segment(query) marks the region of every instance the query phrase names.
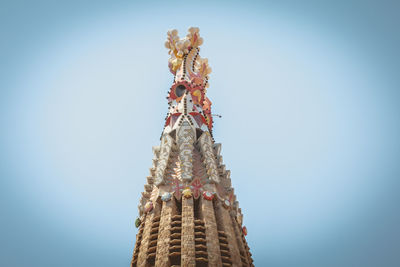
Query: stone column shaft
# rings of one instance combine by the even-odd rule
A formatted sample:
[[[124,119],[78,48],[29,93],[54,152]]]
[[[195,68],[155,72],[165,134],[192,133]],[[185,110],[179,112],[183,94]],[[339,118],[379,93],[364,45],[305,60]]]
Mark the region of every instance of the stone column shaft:
[[[248,267],[248,263],[247,252],[244,246],[243,242],[242,235],[239,224],[237,222],[234,217],[231,216],[231,220],[232,224],[235,234],[239,250],[243,255],[246,264]]]
[[[214,209],[212,200],[208,200],[200,198],[201,204],[201,213],[204,220],[206,237],[207,245],[208,259],[208,263],[210,267],[217,266],[222,266],[221,255],[220,251],[217,226]]]
[[[156,202],[155,206],[151,212],[147,213],[145,220],[144,230],[143,233],[142,242],[140,248],[138,257],[137,266],[147,266],[148,264],[146,263],[147,259],[147,254],[149,246],[151,231],[153,224],[154,217],[158,216],[160,213],[161,204],[160,204]]]
[[[152,212],[153,213],[148,213],[145,218],[145,220],[143,234],[141,245],[139,251],[137,265],[141,267],[146,265],[147,252],[148,250],[149,240],[152,224],[152,222],[154,217],[154,213]]]
[[[232,266],[236,267],[241,266],[241,261],[240,254],[235,234],[235,232],[232,225],[231,217],[229,213],[229,210],[223,207],[221,201],[217,200],[216,203],[216,212],[219,222],[220,227],[223,229],[227,237],[228,245],[230,252],[232,262]]]
[[[169,248],[171,223],[171,219],[174,209],[174,204],[172,200],[164,202],[162,206],[160,222],[159,228],[159,232],[157,244],[157,250],[155,266],[165,267],[170,266],[169,255]]]
[[[181,266],[190,267],[195,267],[196,263],[195,262],[195,252],[194,229],[194,221],[193,198],[188,198],[182,197],[182,225],[181,248]]]

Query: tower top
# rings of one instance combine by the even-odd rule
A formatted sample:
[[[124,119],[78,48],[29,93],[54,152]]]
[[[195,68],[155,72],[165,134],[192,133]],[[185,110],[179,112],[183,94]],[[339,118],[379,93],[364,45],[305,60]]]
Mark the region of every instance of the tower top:
[[[237,266],[254,267],[245,237],[247,230],[242,224],[243,216],[232,185],[230,174],[223,163],[221,152],[221,144],[216,143],[212,136],[212,125],[211,102],[206,96],[206,89],[208,85],[208,75],[211,71],[206,60],[199,56],[200,46],[203,41],[199,34],[199,29],[191,27],[185,38],[179,39],[177,30],[169,30],[166,45],[170,52],[169,67],[174,76],[174,80],[167,97],[169,106],[159,146],[153,147],[154,156],[153,163],[138,206],[140,214],[135,223],[139,227],[131,267],[148,266]]]
[[[169,50],[170,58],[168,62],[169,68],[174,77],[174,81],[167,97],[169,106],[169,111],[167,116],[163,134],[167,134],[179,129],[181,125],[187,122],[194,130],[198,129],[204,131],[212,132],[213,123],[211,111],[211,102],[206,96],[206,89],[208,86],[208,76],[211,72],[207,58],[201,58],[199,54],[200,50],[199,46],[203,43],[203,39],[199,36],[199,28],[192,27],[188,29],[188,34],[182,40],[178,35],[178,31],[175,29],[167,32],[167,40],[164,45]]]

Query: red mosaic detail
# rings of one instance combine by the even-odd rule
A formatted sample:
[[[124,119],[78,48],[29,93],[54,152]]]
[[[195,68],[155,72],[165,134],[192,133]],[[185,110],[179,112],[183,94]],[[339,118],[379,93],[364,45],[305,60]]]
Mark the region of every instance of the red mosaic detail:
[[[234,200],[234,195],[233,190],[229,195],[229,202],[232,204]]]
[[[244,236],[247,236],[247,227],[245,226],[244,225],[242,229]]]
[[[174,190],[174,194],[177,199],[180,199],[181,197],[181,193],[184,188],[185,188],[182,182],[178,179],[174,179],[173,182],[172,189]]]
[[[214,197],[214,194],[208,191],[204,191],[203,194],[204,199],[211,201]]]
[[[204,101],[203,102],[203,110],[207,124],[209,129],[212,130],[213,125],[213,121],[211,113],[211,108],[212,102],[206,97]]]
[[[176,100],[178,103],[182,96],[178,96],[176,90],[177,87],[181,85],[182,85],[187,89],[191,88],[190,87],[190,84],[186,81],[181,81],[173,84],[170,91],[168,95],[168,101]]]
[[[203,123],[207,125],[208,125],[207,121],[202,114],[201,114],[197,112],[192,112],[188,113],[196,120],[196,122],[199,126],[200,128]]]
[[[201,182],[200,183],[200,179],[196,178],[192,181],[190,188],[191,187],[193,194],[194,198],[196,199],[200,196],[202,189],[203,186]]]
[[[172,114],[171,115],[172,119],[171,120],[171,127],[174,127],[175,124],[178,119],[182,113],[174,113]]]
[[[170,116],[166,119],[165,126],[165,127],[169,125],[171,120],[171,116]]]

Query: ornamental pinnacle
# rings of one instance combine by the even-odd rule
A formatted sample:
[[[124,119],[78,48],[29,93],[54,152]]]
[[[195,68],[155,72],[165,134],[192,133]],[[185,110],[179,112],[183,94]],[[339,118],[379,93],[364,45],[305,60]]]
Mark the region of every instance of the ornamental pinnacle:
[[[207,98],[208,76],[211,72],[207,59],[199,57],[200,46],[203,42],[198,28],[192,27],[184,39],[180,39],[177,30],[168,31],[165,45],[171,57],[168,62],[169,68],[174,76],[174,81],[167,96],[169,108],[161,138],[161,145],[152,148],[154,153],[153,164],[139,204],[139,216],[135,223],[138,228],[131,266],[254,266],[250,251],[245,238],[248,230],[242,224],[243,216],[231,184],[230,171],[225,169],[221,154],[221,144],[215,143],[212,134],[213,122],[211,112],[211,101]]]

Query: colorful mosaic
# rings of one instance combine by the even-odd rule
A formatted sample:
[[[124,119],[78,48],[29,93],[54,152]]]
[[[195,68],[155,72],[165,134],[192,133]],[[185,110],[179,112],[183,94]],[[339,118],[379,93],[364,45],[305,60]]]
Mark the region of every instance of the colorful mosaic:
[[[242,225],[243,218],[231,184],[230,171],[225,169],[220,153],[221,145],[215,143],[212,135],[213,121],[211,110],[212,103],[206,96],[208,85],[208,76],[211,72],[207,59],[200,57],[200,47],[204,41],[199,34],[199,29],[193,27],[188,30],[188,34],[183,38],[179,38],[177,30],[168,31],[166,44],[170,57],[168,62],[169,68],[174,77],[174,81],[168,93],[167,98],[169,106],[161,139],[161,145],[154,149],[153,165],[139,205],[139,212],[141,216],[153,209],[152,205],[160,199],[165,202],[170,201],[174,196],[178,202],[183,197],[192,197],[197,200],[200,196],[207,200],[212,200],[216,198],[234,215],[238,223]]]
[[[206,96],[206,89],[208,86],[208,76],[211,72],[207,58],[201,58],[199,54],[200,50],[199,46],[203,43],[203,39],[200,37],[198,28],[193,27],[188,30],[186,37],[182,39],[178,36],[178,30],[172,30],[167,32],[167,40],[165,43],[166,48],[169,49],[170,58],[168,63],[171,73],[175,75],[174,82],[167,97],[170,108],[166,120],[164,132],[170,132],[178,127],[176,122],[186,117],[189,121],[193,121],[197,124],[192,123],[193,127],[201,129],[204,131],[212,131],[213,121],[211,111],[211,102]]]

